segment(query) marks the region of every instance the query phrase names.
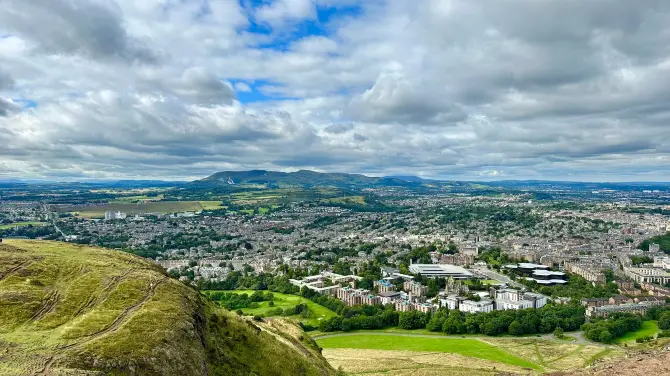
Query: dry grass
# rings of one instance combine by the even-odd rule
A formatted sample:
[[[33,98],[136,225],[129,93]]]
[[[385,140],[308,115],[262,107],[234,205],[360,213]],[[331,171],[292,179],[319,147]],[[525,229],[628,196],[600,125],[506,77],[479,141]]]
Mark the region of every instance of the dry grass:
[[[589,345],[566,343],[561,343],[549,340],[529,339],[515,339],[515,340],[490,338],[484,341],[502,348],[511,353],[516,355],[521,358],[529,360],[542,366],[548,371],[563,371],[581,369],[590,366],[594,359],[614,359],[623,356],[624,352],[613,348],[612,349],[596,345]]]
[[[410,375],[466,375],[470,376],[493,375],[497,372],[503,371],[515,373],[525,373],[522,368],[490,361],[446,353],[385,350],[336,349],[324,349],[323,354],[335,368],[342,367],[345,372],[352,375],[395,375],[399,376]]]

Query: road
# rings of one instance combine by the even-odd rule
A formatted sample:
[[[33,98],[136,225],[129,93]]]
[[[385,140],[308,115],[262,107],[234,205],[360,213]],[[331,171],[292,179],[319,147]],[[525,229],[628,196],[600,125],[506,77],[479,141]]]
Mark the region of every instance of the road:
[[[56,222],[57,216],[57,214],[50,211],[48,205],[46,204],[42,204],[42,210],[44,214],[45,214],[56,230],[56,231],[60,233],[64,239],[67,239],[67,235],[59,228]]]

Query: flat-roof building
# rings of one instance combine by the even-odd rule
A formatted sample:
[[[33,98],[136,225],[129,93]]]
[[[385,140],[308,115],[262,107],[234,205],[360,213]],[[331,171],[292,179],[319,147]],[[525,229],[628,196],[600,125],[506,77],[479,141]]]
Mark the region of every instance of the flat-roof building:
[[[409,266],[410,272],[424,276],[433,278],[438,277],[451,277],[456,280],[470,279],[474,275],[467,270],[459,266],[447,264],[413,264]]]

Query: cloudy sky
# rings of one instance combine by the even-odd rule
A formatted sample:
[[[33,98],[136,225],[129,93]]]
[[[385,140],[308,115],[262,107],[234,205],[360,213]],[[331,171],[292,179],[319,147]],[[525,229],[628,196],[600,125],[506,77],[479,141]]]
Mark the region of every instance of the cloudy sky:
[[[670,1],[590,0],[363,0],[0,0],[0,178],[93,179],[139,178],[188,179],[203,177],[220,170],[258,168],[284,170],[309,169],[377,175],[403,174],[470,180],[521,179],[555,179],[603,181],[670,180]]]

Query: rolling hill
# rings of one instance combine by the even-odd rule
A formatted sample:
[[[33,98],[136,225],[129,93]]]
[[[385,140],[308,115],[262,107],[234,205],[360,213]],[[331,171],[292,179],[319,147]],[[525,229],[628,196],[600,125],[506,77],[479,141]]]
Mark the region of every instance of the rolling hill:
[[[216,173],[204,179],[193,182],[192,185],[199,186],[257,186],[261,188],[287,188],[298,187],[302,188],[325,187],[352,189],[396,186],[399,187],[422,187],[425,181],[419,178],[410,179],[399,177],[371,177],[359,174],[335,173],[323,173],[306,170],[301,170],[294,172],[284,172],[260,170],[252,170],[248,171],[226,171]]]
[[[287,322],[257,323],[216,308],[195,290],[167,276],[161,268],[146,260],[121,252],[56,242],[8,240],[0,244],[0,375],[277,375],[331,376],[336,373],[321,355],[318,346],[298,328]]]

